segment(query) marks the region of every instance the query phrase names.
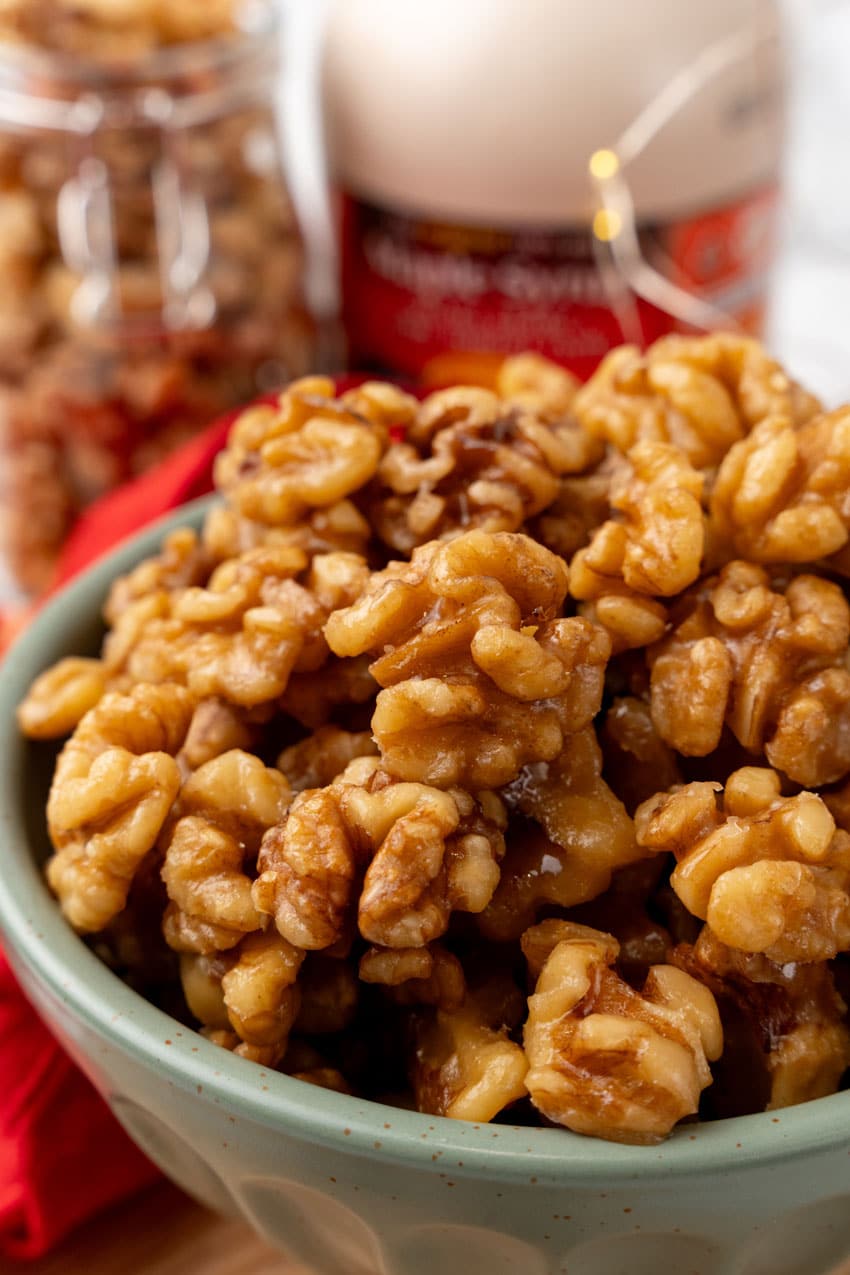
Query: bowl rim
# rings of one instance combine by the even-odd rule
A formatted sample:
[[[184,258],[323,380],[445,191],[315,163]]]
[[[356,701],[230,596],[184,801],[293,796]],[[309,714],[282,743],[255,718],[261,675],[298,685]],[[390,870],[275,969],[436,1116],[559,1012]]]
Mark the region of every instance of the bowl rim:
[[[205,497],[181,508],[125,541],[67,585],[49,601],[7,655],[0,670],[0,814],[6,859],[0,878],[0,928],[14,966],[47,997],[105,1041],[193,1096],[201,1085],[206,1098],[251,1121],[333,1149],[432,1172],[504,1182],[564,1185],[589,1181],[631,1185],[637,1180],[670,1180],[754,1167],[847,1145],[848,1092],[782,1110],[700,1124],[680,1125],[664,1144],[636,1147],[582,1137],[568,1131],[505,1125],[475,1125],[391,1107],[312,1086],[229,1054],[179,1023],[129,988],[96,957],[63,919],[30,852],[24,822],[26,745],[16,728],[15,711],[23,690],[37,673],[67,651],[65,632],[98,613],[110,581],[156,549],[167,532],[188,525],[197,526],[216,497]]]

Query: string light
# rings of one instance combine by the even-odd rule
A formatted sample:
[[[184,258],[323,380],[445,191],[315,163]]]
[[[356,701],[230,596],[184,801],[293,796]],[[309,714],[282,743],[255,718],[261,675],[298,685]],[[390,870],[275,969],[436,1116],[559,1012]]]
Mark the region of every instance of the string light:
[[[609,208],[604,208],[597,211],[593,219],[592,227],[594,236],[599,240],[605,243],[611,243],[620,233],[623,225],[621,215],[616,211]]]
[[[598,201],[592,224],[594,250],[602,281],[627,341],[639,340],[641,325],[633,297],[639,296],[690,327],[707,330],[715,328],[739,329],[733,316],[674,283],[646,260],[641,248],[633,198],[626,171],[666,125],[710,82],[776,39],[772,30],[759,29],[755,24],[706,47],[691,64],[681,69],[624,130],[613,146],[596,150],[588,159],[588,173]]]
[[[598,181],[608,180],[618,172],[620,167],[620,161],[618,155],[611,149],[600,149],[593,153],[589,162],[589,168],[591,176]]]

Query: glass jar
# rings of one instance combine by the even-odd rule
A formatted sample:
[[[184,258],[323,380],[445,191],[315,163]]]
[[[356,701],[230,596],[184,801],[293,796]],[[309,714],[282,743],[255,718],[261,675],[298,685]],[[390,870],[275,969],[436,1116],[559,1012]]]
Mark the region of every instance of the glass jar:
[[[142,471],[226,409],[309,369],[313,356],[313,331],[302,296],[303,254],[296,219],[283,177],[273,100],[280,66],[274,5],[245,5],[231,24],[234,0],[208,6],[172,0],[171,9],[159,5],[161,22],[188,11],[203,38],[166,43],[150,24],[100,29],[94,2],[73,7],[47,49],[26,42],[0,44],[0,473],[3,539],[7,561],[21,586],[33,592],[47,583],[57,553],[77,512],[103,492]],[[28,0],[20,6],[31,26],[40,7],[45,23],[63,0]],[[221,30],[207,30],[216,7],[228,17]]]

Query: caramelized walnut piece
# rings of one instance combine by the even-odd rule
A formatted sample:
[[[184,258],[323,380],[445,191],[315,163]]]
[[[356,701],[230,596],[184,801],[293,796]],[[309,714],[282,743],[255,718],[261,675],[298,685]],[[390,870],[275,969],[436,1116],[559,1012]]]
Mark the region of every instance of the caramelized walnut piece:
[[[178,761],[187,773],[198,769],[208,762],[234,749],[249,751],[256,740],[260,724],[247,712],[218,698],[203,699],[195,709]]]
[[[194,772],[180,789],[175,812],[178,820],[167,839],[162,874],[170,902],[164,919],[167,943],[178,951],[213,952],[233,948],[245,934],[261,928],[264,922],[251,900],[252,878],[245,872],[246,862],[256,856],[264,832],[283,819],[291,798],[290,788],[281,772],[266,768],[258,757],[235,749],[211,760]]]
[[[660,443],[640,443],[628,452],[629,469],[616,472],[610,488],[610,506],[620,519],[607,522],[594,533],[590,545],[576,555],[571,568],[570,592],[579,599],[599,597],[612,586],[622,585],[641,595],[669,597],[682,591],[698,577],[703,550],[704,532],[701,502],[703,479],[676,447]]]
[[[600,458],[603,445],[591,438],[572,420],[554,420],[539,413],[529,402],[505,401],[486,388],[456,387],[428,395],[408,428],[404,441],[389,449],[380,463],[377,478],[366,500],[370,519],[381,538],[393,549],[404,554],[432,539],[446,539],[475,527],[491,532],[519,530],[525,520],[536,515],[557,497],[559,475],[581,471]]]
[[[459,785],[469,789],[495,788],[511,781],[526,763],[553,759],[562,749],[565,735],[586,726],[598,709],[609,641],[602,631],[585,620],[556,618],[566,594],[567,572],[563,562],[526,536],[472,531],[447,543],[433,542],[415,551],[409,564],[395,563],[375,575],[358,603],[332,614],[324,630],[331,649],[339,656],[378,655],[370,670],[381,687],[371,725],[386,769],[400,778],[444,786]]]
[[[229,1021],[245,1045],[274,1051],[275,1064],[284,1055],[289,1035],[298,1015],[300,996],[295,982],[305,956],[273,930],[267,933],[248,934],[237,949],[235,961],[223,976],[221,985]]]
[[[402,949],[371,947],[361,958],[359,965],[359,976],[362,982],[381,985],[394,1003],[405,1006],[428,1005],[451,1011],[461,1006],[466,996],[466,983],[461,961],[439,943],[432,943],[426,947],[414,947]]]
[[[203,585],[209,577],[214,562],[192,528],[180,528],[169,534],[164,540],[159,553],[143,561],[128,574],[117,578],[112,584],[103,611],[105,622],[113,627],[127,608],[139,600],[161,592],[169,593],[179,589]]]
[[[450,1011],[441,1009],[416,1015],[413,1024],[410,1078],[417,1109],[430,1114],[480,1123],[489,1122],[503,1110],[527,1095],[525,1080],[528,1064],[523,1050],[509,1038],[506,1028],[494,1020],[486,997],[469,993],[460,1009]]]
[[[180,960],[181,983],[189,1010],[203,1026],[203,1034],[221,1046],[268,1066],[276,1066],[286,1051],[289,1035],[299,1011],[300,993],[295,984],[304,956],[274,932],[249,934],[233,952],[206,955],[184,954]]]
[[[718,1057],[722,1049],[722,1032],[715,1000],[705,986],[669,964],[652,966],[640,994],[631,988],[611,969],[619,948],[612,935],[579,927],[555,945],[544,964],[529,1002],[529,1015],[524,1034],[524,1048],[530,1064],[526,1081],[533,1105],[547,1118],[580,1133],[626,1143],[654,1143],[665,1137],[679,1120],[696,1112],[701,1091],[712,1082],[708,1061]]]
[[[730,448],[767,417],[780,414],[798,426],[808,420],[820,409],[819,402],[796,385],[755,339],[721,332],[704,337],[666,336],[657,341],[644,353],[631,346],[618,347],[605,357],[590,380],[576,393],[571,410],[585,429],[624,452],[643,441],[673,443],[698,468],[716,466]]]
[[[369,732],[348,732],[331,724],[319,728],[311,735],[284,750],[277,759],[277,766],[287,778],[293,792],[326,787],[342,774],[351,761],[357,758],[376,755],[378,750]]]
[[[310,559],[317,554],[338,551],[365,554],[372,533],[369,524],[350,500],[344,500],[326,508],[314,510],[292,526],[277,527],[245,518],[226,505],[214,505],[205,518],[202,531],[203,545],[216,563],[238,557],[249,550],[264,547],[279,547],[300,550]]]
[[[213,953],[207,955],[185,953],[180,956],[179,966],[182,991],[189,1011],[200,1024],[213,1031],[230,1031],[230,1025],[221,985],[223,977],[236,957],[231,953],[224,955]]]
[[[254,406],[243,412],[232,427],[226,448],[218,457],[215,468],[216,487],[226,495],[231,506],[243,517],[272,526],[292,526],[312,510],[330,507],[364,486],[374,474],[387,444],[389,427],[408,423],[417,402],[390,385],[366,386],[335,399],[333,381],[315,376],[291,383],[275,405]]]
[[[799,575],[783,587],[758,566],[735,560],[681,601],[676,630],[650,653],[652,721],[664,741],[687,756],[705,756],[717,748],[725,722],[741,745],[754,755],[763,753],[797,783],[812,787],[836,781],[850,769],[850,675],[846,667],[850,629],[850,608],[837,585],[813,575]]]
[[[571,560],[576,552],[588,544],[594,531],[603,525],[610,516],[609,493],[615,478],[628,468],[626,458],[611,450],[604,459],[587,473],[562,477],[557,497],[548,508],[529,523],[527,530],[535,539],[566,560]]]
[[[275,1067],[280,1060],[280,1049],[275,1046],[260,1046],[250,1045],[241,1040],[238,1034],[230,1029],[218,1029],[202,1027],[199,1034],[216,1046],[263,1067]]]
[[[504,794],[515,818],[508,832],[508,849],[502,869],[500,882],[489,905],[479,919],[479,927],[487,937],[501,942],[518,938],[547,906],[571,907],[597,897],[609,887],[614,870],[652,854],[637,846],[632,821],[624,807],[601,777],[602,758],[592,726],[567,739],[564,751],[556,761],[527,767]]]
[[[635,814],[638,843],[653,850],[672,850],[678,861],[670,882],[691,914],[707,921],[715,935],[729,946],[745,952],[760,953],[779,964],[830,959],[850,944],[850,834],[837,829],[825,802],[809,791],[783,800],[777,774],[767,769],[743,768],[729,776],[721,804],[717,794],[723,791],[718,783],[693,783],[645,802]]]
[[[55,853],[47,866],[47,878],[70,923],[79,931],[95,932],[104,928],[124,907],[135,872],[156,842],[180,786],[180,772],[174,758],[185,738],[193,707],[189,694],[180,687],[139,685],[126,694],[108,693],[85,715],[58,759],[47,807],[48,826]]]
[[[778,1109],[835,1093],[850,1061],[850,1031],[845,1021],[847,1007],[837,992],[829,965],[824,962],[775,964],[762,955],[744,953],[726,946],[706,925],[693,946],[683,945],[672,954],[675,963],[706,984],[716,997],[726,1033],[748,1029],[764,1076],[746,1077],[739,1070],[724,1077],[725,1058],[718,1081],[737,1091],[748,1082],[762,1100],[748,1109]]]
[[[260,874],[252,894],[258,910],[273,917],[280,932],[296,945],[311,950],[330,947],[342,937],[359,888],[357,915],[360,932],[369,942],[392,948],[423,946],[446,931],[452,911],[482,911],[498,883],[504,819],[503,805],[494,794],[484,793],[475,798],[459,790],[443,792],[418,784],[397,782],[383,772],[377,758],[359,758],[328,788],[303,792],[296,797],[285,822],[265,835],[258,863]]]
[[[500,398],[531,408],[552,419],[560,419],[567,415],[580,384],[576,377],[556,363],[534,352],[524,352],[506,358],[499,367],[496,377],[496,392]]]
[[[593,603],[587,612],[610,632],[615,651],[647,645],[663,636],[667,619],[666,609],[654,599],[676,595],[698,578],[704,545],[704,521],[701,505],[702,477],[674,446],[649,442],[636,445],[628,454],[630,468],[616,473],[610,488],[610,503],[614,516],[594,531],[590,544],[576,553],[570,571],[570,594],[578,600]]]
[[[108,678],[100,660],[77,657],[67,657],[57,662],[35,679],[17,710],[18,725],[25,736],[32,739],[58,739],[71,733],[86,714],[99,702],[106,690]]]
[[[341,552],[315,556],[301,584],[295,579],[305,568],[307,559],[299,549],[264,546],[217,566],[205,588],[189,588],[150,595],[127,607],[104,644],[104,662],[112,674],[124,673],[132,680],[184,682],[198,698],[218,698],[247,709],[269,704],[283,694],[293,671],[315,670],[323,665],[328,653],[320,628],[332,609],[357,597],[369,574],[362,558]]]
[[[710,515],[711,554],[716,562],[739,556],[758,563],[811,563],[837,553],[846,546],[850,532],[850,410],[843,408],[818,416],[799,427],[787,417],[771,417],[730,450],[721,465],[711,494]]]

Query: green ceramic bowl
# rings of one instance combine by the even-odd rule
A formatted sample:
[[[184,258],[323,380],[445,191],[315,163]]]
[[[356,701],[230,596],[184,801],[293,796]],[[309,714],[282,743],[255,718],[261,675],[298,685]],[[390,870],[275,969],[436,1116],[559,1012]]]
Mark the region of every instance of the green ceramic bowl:
[[[154,551],[164,532],[187,523],[198,525],[207,502],[197,502],[120,548],[55,598],[8,656],[0,674],[0,803],[4,856],[0,880],[0,923],[9,955],[28,993],[52,1029],[96,1085],[131,1135],[171,1178],[212,1207],[242,1214],[272,1243],[315,1275],[659,1275],[836,1275],[850,1251],[850,1092],[782,1112],[682,1128],[662,1147],[634,1148],[593,1141],[558,1130],[464,1124],[390,1108],[319,1089],[231,1056],[180,1025],[123,985],[68,928],[43,883],[40,867],[47,849],[43,811],[51,760],[46,751],[19,738],[14,709],[34,676],[62,655],[94,651],[100,634],[99,609],[111,579]]]

